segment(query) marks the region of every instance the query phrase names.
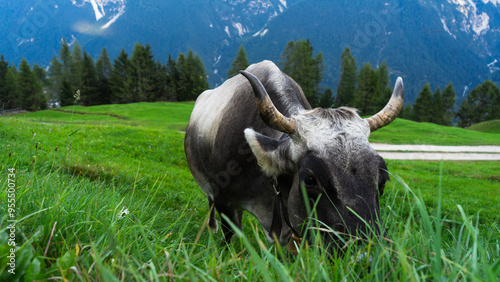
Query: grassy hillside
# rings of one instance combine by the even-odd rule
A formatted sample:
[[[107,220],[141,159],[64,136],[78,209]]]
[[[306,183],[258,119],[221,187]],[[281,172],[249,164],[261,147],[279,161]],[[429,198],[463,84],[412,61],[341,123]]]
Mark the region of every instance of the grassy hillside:
[[[500,134],[500,120],[492,120],[490,121],[483,122],[470,126],[468,129],[470,130],[487,133],[491,133]]]
[[[500,145],[500,139],[498,135],[482,132],[477,132],[457,127],[447,127],[438,125],[431,123],[421,123],[403,119],[395,119],[390,125],[372,133],[370,137],[370,142],[376,142],[394,144],[417,144],[440,145]]]
[[[204,193],[198,188],[187,167],[183,150],[184,130],[194,103],[141,103],[136,104],[87,107],[69,107],[56,111],[45,111],[0,118],[0,182],[5,191],[0,194],[0,250],[0,280],[13,279],[7,272],[9,228],[7,208],[9,179],[15,181],[16,226],[15,237],[18,244],[16,277],[28,280],[61,277],[71,280],[165,280],[169,278],[191,280],[219,280],[236,279],[261,280],[292,279],[307,280],[316,279],[379,280],[426,279],[445,275],[453,280],[466,278],[485,280],[500,275],[498,243],[500,239],[499,215],[500,201],[498,162],[443,162],[387,161],[392,177],[381,200],[381,210],[391,244],[376,239],[365,248],[347,244],[346,251],[359,260],[351,260],[351,255],[330,257],[322,248],[303,248],[298,257],[288,256],[280,247],[269,245],[256,221],[247,214],[244,218],[244,236],[235,239],[231,245],[224,246],[220,232],[213,235],[204,228],[208,207]],[[430,128],[437,134],[468,144],[475,138],[486,144],[498,144],[487,135],[460,129],[451,129],[398,120],[393,124],[372,134],[377,142],[414,143]],[[435,137],[425,144],[444,144]],[[398,140],[391,137],[397,131],[403,135]],[[441,253],[441,259],[436,259],[435,253]],[[14,177],[8,175],[14,167]]]
[[[16,116],[16,118],[33,121],[44,122],[85,123],[88,121],[96,121],[100,124],[109,124],[116,123],[124,125],[140,126],[150,128],[173,129],[183,129],[187,124],[192,110],[194,106],[194,102],[187,102],[183,103],[141,103],[113,105],[103,105],[91,107],[75,106],[69,106],[60,108],[56,110],[51,110],[28,113]]]
[[[19,119],[42,122],[83,124],[92,121],[92,124],[109,124],[118,123],[122,125],[142,126],[150,128],[183,130],[187,124],[194,102],[186,102],[184,103],[142,103],[118,105],[104,105],[91,107],[73,106],[60,108],[56,111],[52,110],[29,113],[15,116]],[[473,132],[462,128],[441,126],[431,123],[421,123],[403,119],[397,119],[389,125],[372,133],[370,137],[370,142],[374,142],[394,144],[418,144],[441,145],[500,145],[500,137],[488,133],[499,132],[499,121],[484,122],[468,129],[478,128]]]

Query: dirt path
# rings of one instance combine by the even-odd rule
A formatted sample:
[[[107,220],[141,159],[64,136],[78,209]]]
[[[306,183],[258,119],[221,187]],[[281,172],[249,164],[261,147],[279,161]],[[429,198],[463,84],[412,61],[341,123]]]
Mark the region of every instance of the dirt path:
[[[500,161],[500,146],[447,146],[425,145],[397,145],[377,143],[371,143],[372,147],[385,159],[405,160],[475,160],[496,161]]]

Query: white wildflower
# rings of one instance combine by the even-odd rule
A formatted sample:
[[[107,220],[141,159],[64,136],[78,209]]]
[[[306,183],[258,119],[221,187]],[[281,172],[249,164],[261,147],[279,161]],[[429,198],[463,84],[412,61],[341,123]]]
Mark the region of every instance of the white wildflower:
[[[118,216],[119,221],[120,220],[124,218],[124,217],[130,213],[128,209],[127,207],[126,209],[125,205],[120,212]]]

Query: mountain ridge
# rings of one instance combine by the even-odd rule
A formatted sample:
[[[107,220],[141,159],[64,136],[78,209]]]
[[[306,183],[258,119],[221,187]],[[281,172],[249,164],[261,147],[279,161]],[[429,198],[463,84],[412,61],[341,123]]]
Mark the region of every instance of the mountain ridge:
[[[212,86],[222,83],[240,45],[244,44],[250,63],[268,59],[278,62],[288,40],[309,39],[316,51],[323,51],[325,66],[324,87],[330,87],[335,91],[340,71],[340,55],[344,47],[350,47],[359,67],[364,61],[376,66],[386,59],[393,82],[397,76],[404,76],[408,101],[413,101],[425,82],[430,82],[433,88],[443,87],[451,80],[460,98],[484,79],[500,80],[500,0],[450,0],[439,2],[432,0],[421,0],[373,2],[366,0],[347,1],[303,0],[267,0],[263,1],[245,0],[171,1],[149,0],[136,1],[124,0],[55,0],[37,1],[21,0],[0,3],[0,17],[6,19],[0,25],[0,53],[5,55],[7,60],[17,65],[22,56],[30,62],[48,66],[53,56],[58,54],[62,36],[70,42],[76,39],[88,53],[96,58],[104,46],[114,59],[121,49],[131,52],[135,42],[150,43],[158,60],[166,61],[169,54],[176,55],[191,49],[199,54],[203,60]]]

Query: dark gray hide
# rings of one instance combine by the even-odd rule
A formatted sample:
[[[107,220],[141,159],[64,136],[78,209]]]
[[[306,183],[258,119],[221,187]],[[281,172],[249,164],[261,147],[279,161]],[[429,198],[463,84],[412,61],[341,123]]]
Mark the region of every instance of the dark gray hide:
[[[294,121],[294,132],[280,140],[284,133],[273,129],[264,123],[259,115],[253,90],[248,80],[240,74],[228,80],[218,88],[206,91],[198,97],[188,125],[185,140],[185,151],[189,167],[196,181],[207,196],[211,210],[209,225],[214,231],[218,228],[213,208],[225,215],[241,228],[242,210],[250,212],[259,220],[270,242],[275,243],[268,235],[272,221],[275,196],[271,179],[277,178],[292,225],[299,231],[307,215],[300,187],[301,182],[305,187],[311,202],[321,195],[316,210],[318,219],[335,230],[346,232],[366,231],[366,226],[349,209],[354,211],[367,222],[374,222],[379,215],[379,197],[388,178],[384,160],[372,149],[368,142],[370,126],[367,120],[361,119],[354,109],[346,108],[312,110],[298,84],[282,72],[272,62],[264,61],[249,67],[247,71],[260,80],[277,110]],[[286,244],[291,236],[291,229],[283,222],[279,244]],[[230,240],[233,233],[223,218],[222,227],[226,240]]]

